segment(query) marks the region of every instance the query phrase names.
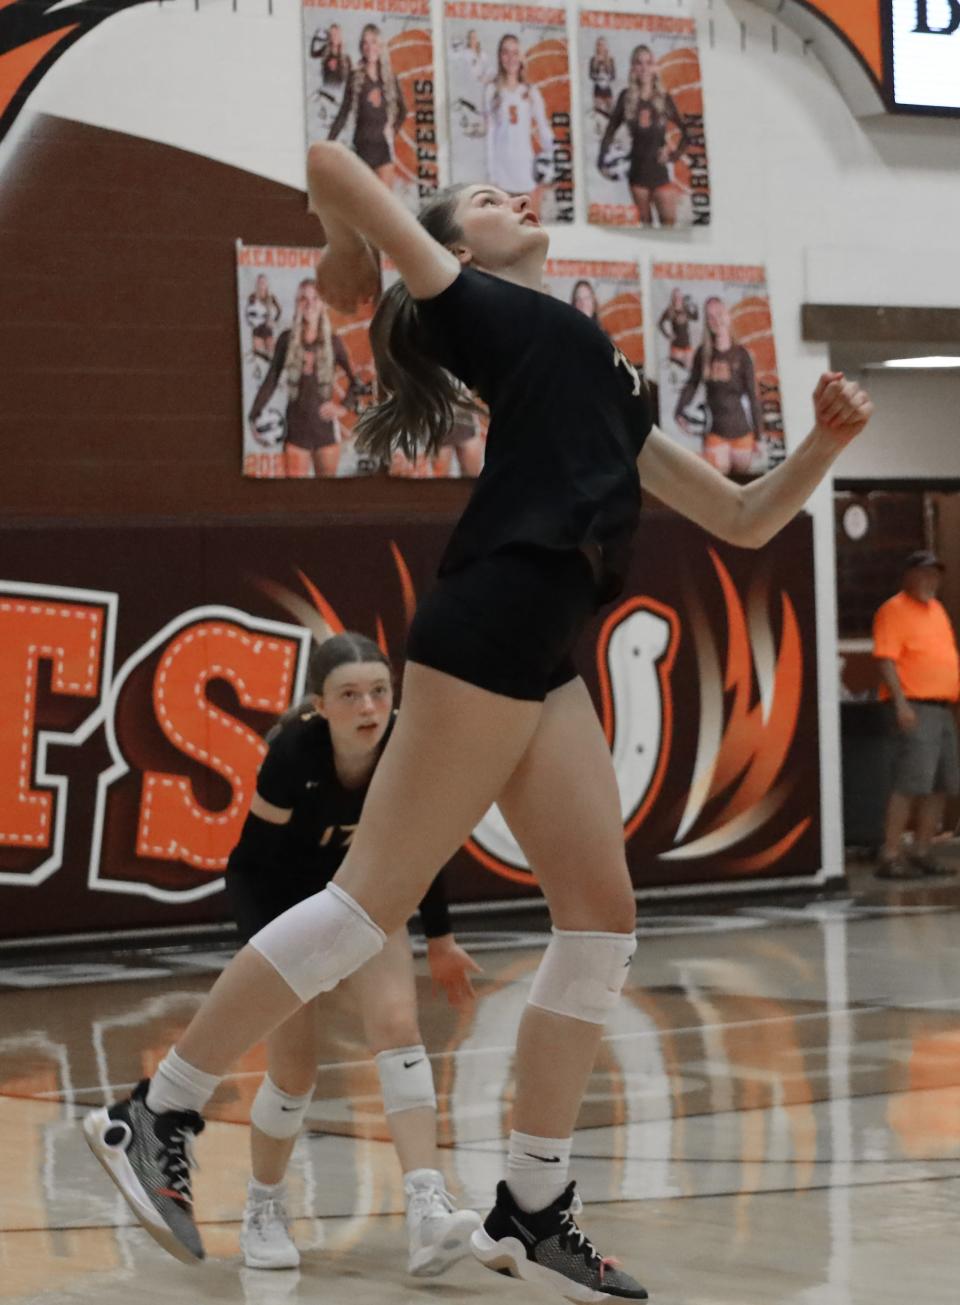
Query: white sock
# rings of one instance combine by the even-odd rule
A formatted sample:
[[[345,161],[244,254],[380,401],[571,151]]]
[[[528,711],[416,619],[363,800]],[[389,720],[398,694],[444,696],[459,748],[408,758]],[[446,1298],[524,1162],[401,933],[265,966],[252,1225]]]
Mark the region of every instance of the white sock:
[[[271,1200],[285,1201],[287,1193],[286,1183],[284,1179],[273,1185],[260,1183],[252,1177],[248,1184],[248,1202],[252,1205],[258,1205]]]
[[[445,1184],[442,1173],[438,1170],[426,1168],[419,1168],[404,1172],[403,1177],[404,1188],[408,1193],[413,1189],[441,1187]]]
[[[510,1135],[506,1173],[507,1184],[517,1204],[527,1212],[539,1211],[552,1203],[567,1187],[572,1138],[563,1139],[549,1138],[512,1131]]]
[[[184,1060],[171,1048],[158,1067],[150,1083],[146,1098],[147,1107],[155,1113],[191,1111],[201,1113],[221,1080],[220,1076],[206,1073]]]

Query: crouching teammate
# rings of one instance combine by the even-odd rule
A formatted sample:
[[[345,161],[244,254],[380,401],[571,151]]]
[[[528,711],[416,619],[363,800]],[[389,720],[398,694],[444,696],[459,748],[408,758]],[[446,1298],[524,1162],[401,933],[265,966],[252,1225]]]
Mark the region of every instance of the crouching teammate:
[[[524,197],[487,185],[466,185],[437,195],[417,219],[350,153],[329,143],[312,147],[308,169],[311,197],[330,241],[317,270],[324,299],[341,309],[373,296],[379,280],[369,243],[389,254],[403,277],[382,299],[370,331],[384,400],[366,413],[359,437],[374,454],[435,452],[448,428],[457,391],[448,373],[481,396],[491,413],[485,466],[443,557],[437,586],[420,601],[408,638],[402,709],[366,799],[361,821],[334,882],[262,929],[224,972],[178,1043],[163,1060],[145,1096],[87,1116],[90,1143],[151,1232],[185,1258],[204,1253],[190,1214],[187,1142],[220,1078],[253,1041],[379,953],[442,867],[495,801],[537,875],[555,928],[531,988],[518,1036],[512,1133],[494,1207],[472,1239],[473,1251],[487,1267],[550,1288],[573,1301],[644,1300],[646,1289],[596,1248],[577,1225],[574,1183],[568,1178],[572,1134],[607,1017],[619,998],[636,948],[634,894],[626,863],[619,795],[609,745],[570,655],[588,620],[623,587],[640,508],[640,484],[707,530],[734,544],[758,548],[791,519],[871,413],[868,397],[838,374],[825,375],[815,391],[813,431],[778,468],[746,486],[735,485],[654,428],[649,394],[642,379],[594,321],[542,291],[548,238]],[[182,1177],[179,1204],[158,1191],[157,1147],[168,1171]]]

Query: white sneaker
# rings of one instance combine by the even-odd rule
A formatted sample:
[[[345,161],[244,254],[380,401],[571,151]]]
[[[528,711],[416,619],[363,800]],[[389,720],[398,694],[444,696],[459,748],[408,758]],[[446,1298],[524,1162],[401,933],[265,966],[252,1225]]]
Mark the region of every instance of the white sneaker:
[[[289,1220],[283,1199],[273,1199],[257,1202],[248,1199],[244,1212],[240,1240],[244,1263],[248,1268],[261,1269],[287,1269],[299,1266],[300,1260],[299,1252],[291,1237]]]
[[[415,1170],[404,1177],[404,1185],[407,1201],[407,1222],[409,1241],[408,1272],[416,1276],[433,1276],[443,1272],[456,1261],[470,1252],[470,1235],[482,1225],[481,1216],[472,1210],[458,1210],[450,1194],[445,1190],[443,1176],[438,1170]]]

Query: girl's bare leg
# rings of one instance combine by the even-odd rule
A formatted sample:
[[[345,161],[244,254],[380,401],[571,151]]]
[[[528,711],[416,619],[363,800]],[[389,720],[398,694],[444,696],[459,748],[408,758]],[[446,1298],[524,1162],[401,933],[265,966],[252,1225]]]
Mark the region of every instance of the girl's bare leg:
[[[313,478],[315,474],[312,458],[309,450],[288,444],[283,449],[285,477],[290,478]]]
[[[456,448],[462,476],[475,478],[479,476],[483,466],[485,447],[483,439],[478,435]]]
[[[665,186],[657,189],[653,194],[653,203],[659,219],[660,226],[665,227],[676,225],[677,197],[673,190]]]
[[[729,446],[725,443],[718,443],[704,448],[703,453],[704,459],[723,475],[730,475],[732,463]]]
[[[548,695],[533,741],[497,802],[536,873],[557,929],[631,935],[635,927],[635,899],[626,863],[619,797],[610,751],[588,692],[579,678]],[[558,1015],[528,1004],[521,1023],[517,1047],[514,1128],[520,1132],[554,1138],[571,1136],[602,1036],[604,1026]]]
[[[452,461],[452,450],[450,446],[446,446],[441,448],[432,460],[432,468],[434,476],[440,478],[446,478],[449,474]]]
[[[532,739],[544,704],[497,695],[424,666],[409,662],[404,675],[403,708],[365,799],[363,818],[335,880],[388,935],[409,920],[436,872],[460,846],[507,783]],[[239,1056],[283,1022],[302,1004],[296,994],[256,949],[247,945],[221,975],[176,1046],[179,1056],[197,1069],[211,1075],[224,1075]]]
[[[337,474],[341,453],[341,444],[333,444],[313,450],[313,464],[317,477],[334,478]]]
[[[646,188],[630,184],[629,188],[634,204],[637,208],[639,222],[644,225],[652,225],[652,212],[650,196],[650,191]]]
[[[751,467],[755,449],[755,442],[748,448],[735,448],[731,450],[731,463],[732,471],[738,474],[749,474]]]

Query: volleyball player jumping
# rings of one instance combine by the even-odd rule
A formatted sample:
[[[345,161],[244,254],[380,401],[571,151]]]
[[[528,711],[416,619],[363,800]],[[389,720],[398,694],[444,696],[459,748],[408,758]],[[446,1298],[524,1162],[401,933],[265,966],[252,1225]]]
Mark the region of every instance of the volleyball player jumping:
[[[269,736],[249,814],[228,864],[225,888],[244,942],[292,906],[324,888],[338,869],[361,813],[367,788],[393,725],[392,673],[387,659],[372,639],[345,632],[314,646],[308,673],[309,698],[283,716]],[[403,1170],[409,1245],[408,1271],[418,1275],[436,1275],[467,1253],[470,1235],[480,1223],[475,1211],[456,1211],[437,1166],[436,1097],[431,1069],[418,1027],[413,957],[405,926],[390,934],[382,951],[350,979],[371,1053],[375,1056],[387,1121]],[[295,1268],[300,1256],[289,1230],[284,1175],[313,1095],[319,1054],[318,1010],[316,1001],[305,1004],[267,1037],[267,1069],[251,1111],[252,1174],[240,1238],[245,1264],[253,1269]],[[420,904],[432,979],[454,1005],[463,1006],[473,1000],[469,974],[479,969],[453,937],[441,878],[436,879]]]
[[[589,317],[540,291],[549,239],[523,197],[485,185],[465,185],[440,193],[416,220],[345,148],[325,143],[310,150],[309,189],[329,242],[317,271],[324,297],[345,311],[376,294],[379,276],[371,245],[389,254],[403,277],[382,299],[371,328],[384,400],[364,415],[363,437],[372,450],[437,448],[449,424],[456,379],[479,392],[491,411],[486,464],[441,562],[439,582],[420,604],[409,636],[402,706],[388,746],[372,780],[355,837],[332,884],[262,929],[228,966],[180,1040],[131,1099],[89,1114],[84,1125],[89,1142],[149,1231],[183,1260],[204,1254],[191,1211],[188,1141],[202,1126],[200,1111],[237,1056],[320,992],[330,989],[380,951],[442,866],[495,800],[535,870],[555,928],[531,988],[516,1047],[513,1131],[495,1206],[473,1239],[474,1254],[489,1267],[550,1287],[571,1301],[645,1300],[645,1288],[597,1251],[575,1222],[575,1185],[568,1180],[571,1137],[608,1013],[619,999],[635,949],[635,900],[626,862],[617,783],[607,741],[570,654],[587,620],[622,587],[640,509],[640,484],[722,540],[758,548],[792,518],[872,411],[865,393],[838,374],[823,375],[814,395],[815,428],[794,453],[772,473],[745,486],[733,484],[653,427],[649,396],[637,372]]]

